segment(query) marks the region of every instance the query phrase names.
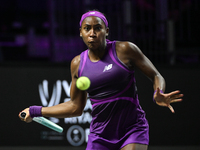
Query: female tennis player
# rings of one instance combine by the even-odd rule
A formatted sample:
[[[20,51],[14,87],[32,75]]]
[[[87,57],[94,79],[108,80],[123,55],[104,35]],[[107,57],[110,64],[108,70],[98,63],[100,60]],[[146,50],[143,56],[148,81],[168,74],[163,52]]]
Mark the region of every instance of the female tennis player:
[[[137,93],[136,83],[134,75],[134,69],[139,68],[153,83],[154,92],[153,97],[157,105],[168,107],[174,114],[174,110],[170,103],[181,101],[183,96],[178,90],[169,93],[165,93],[165,81],[162,76],[150,61],[135,44],[127,41],[110,41],[106,39],[109,33],[108,22],[104,14],[98,11],[90,11],[82,15],[80,22],[80,35],[87,46],[89,48],[83,52],[72,60],[71,65],[71,73],[72,81],[70,95],[71,93],[71,100],[52,107],[32,106],[23,110],[27,114],[25,119],[20,118],[27,122],[31,122],[33,117],[41,116],[62,118],[78,116],[82,114],[86,103],[88,93],[93,107],[92,114],[92,121],[90,125],[90,133],[86,150],[147,150],[149,142],[149,126],[145,117],[145,113],[140,106]],[[85,91],[79,90],[76,86],[76,81],[81,76],[85,76],[89,78],[91,82],[91,86]]]

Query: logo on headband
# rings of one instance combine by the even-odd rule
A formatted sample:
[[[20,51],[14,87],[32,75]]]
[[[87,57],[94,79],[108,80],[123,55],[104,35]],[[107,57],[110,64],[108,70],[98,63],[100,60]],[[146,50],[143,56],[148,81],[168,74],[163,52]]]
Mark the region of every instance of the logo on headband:
[[[95,12],[91,12],[88,14],[95,14]]]
[[[108,22],[105,16],[101,13],[97,11],[90,11],[92,12],[88,12],[82,15],[80,22],[80,28],[82,24],[82,23],[85,18],[90,16],[94,16],[99,17],[105,24],[107,28],[108,26]]]

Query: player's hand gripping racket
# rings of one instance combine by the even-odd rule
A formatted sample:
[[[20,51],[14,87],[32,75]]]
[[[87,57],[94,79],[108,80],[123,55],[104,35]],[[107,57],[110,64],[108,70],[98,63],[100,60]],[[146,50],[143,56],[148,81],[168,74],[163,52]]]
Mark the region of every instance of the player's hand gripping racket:
[[[60,133],[63,132],[63,128],[51,121],[43,117],[34,117],[33,120],[34,121],[47,127],[51,129]],[[19,115],[23,118],[25,118],[26,114],[27,113],[23,112]]]

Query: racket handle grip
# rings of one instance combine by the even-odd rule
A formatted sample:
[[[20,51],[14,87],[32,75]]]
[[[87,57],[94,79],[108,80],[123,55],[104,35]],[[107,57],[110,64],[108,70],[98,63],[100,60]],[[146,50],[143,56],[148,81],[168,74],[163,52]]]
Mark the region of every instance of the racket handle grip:
[[[25,112],[21,112],[21,115],[20,113],[21,118],[25,118],[26,114]]]
[[[51,129],[60,133],[64,132],[63,131],[63,128],[62,127],[58,125],[43,117],[34,117],[33,120],[34,121],[47,127]],[[25,118],[26,114],[25,112],[21,112],[20,116],[22,117],[20,118]]]

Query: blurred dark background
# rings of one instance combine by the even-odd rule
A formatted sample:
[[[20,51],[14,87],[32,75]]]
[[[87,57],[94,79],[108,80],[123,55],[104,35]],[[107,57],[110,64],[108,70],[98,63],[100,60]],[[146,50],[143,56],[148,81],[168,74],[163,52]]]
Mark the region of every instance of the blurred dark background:
[[[11,62],[15,61],[27,63],[30,62],[70,62],[72,58],[81,52],[86,48],[79,36],[79,22],[82,14],[88,10],[97,9],[102,12],[105,13],[109,21],[110,32],[109,39],[112,40],[128,40],[134,42],[151,60],[155,64],[168,64],[172,65],[181,64],[199,64],[199,49],[200,31],[198,24],[200,16],[199,8],[200,2],[197,0],[178,0],[174,1],[168,0],[103,0],[99,1],[85,0],[33,0],[0,0],[0,19],[0,62]]]
[[[4,150],[9,149],[30,149],[32,148],[27,146],[38,146],[32,149],[62,149],[85,149],[86,141],[78,146],[72,148],[65,134],[71,126],[76,124],[68,124],[60,119],[59,124],[64,127],[64,133],[60,135],[56,134],[41,126],[36,124],[26,124],[18,119],[18,112],[30,105],[41,105],[40,96],[38,91],[38,87],[44,80],[49,82],[49,89],[60,81],[70,84],[71,80],[70,78],[69,65],[74,56],[79,54],[87,48],[79,36],[79,22],[82,14],[89,10],[97,9],[105,14],[108,20],[110,29],[109,40],[115,40],[130,41],[136,44],[158,69],[165,78],[167,85],[166,92],[178,89],[185,95],[183,102],[173,105],[176,113],[172,115],[168,109],[156,106],[152,101],[153,88],[151,82],[139,72],[136,71],[136,78],[139,91],[139,96],[141,105],[147,114],[147,118],[150,124],[150,146],[149,150],[188,150],[199,149],[200,145],[200,141],[199,118],[200,112],[199,108],[200,100],[198,93],[200,82],[200,30],[199,26],[200,12],[200,0],[95,0],[0,0],[0,87],[1,111],[0,115],[1,119],[0,128],[0,149]],[[47,140],[42,136],[58,138],[62,140]],[[66,90],[60,99],[62,101],[68,96]],[[79,124],[85,131],[89,124]],[[6,110],[10,110],[5,117]]]

